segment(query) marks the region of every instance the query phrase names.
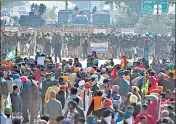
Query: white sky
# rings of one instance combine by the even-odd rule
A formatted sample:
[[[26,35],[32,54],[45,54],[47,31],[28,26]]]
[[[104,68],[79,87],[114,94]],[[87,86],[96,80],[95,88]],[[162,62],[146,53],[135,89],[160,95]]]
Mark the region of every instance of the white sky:
[[[55,6],[59,6],[58,7],[60,10],[65,9],[65,2],[59,1],[28,1],[31,5],[33,3],[38,4],[43,3],[44,4],[48,7],[51,8]],[[70,2],[68,2],[68,8],[75,7],[75,5]]]

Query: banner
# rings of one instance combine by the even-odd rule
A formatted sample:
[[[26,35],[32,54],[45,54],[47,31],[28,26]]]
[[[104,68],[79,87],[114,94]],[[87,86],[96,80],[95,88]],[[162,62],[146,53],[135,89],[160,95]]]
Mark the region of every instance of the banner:
[[[18,31],[18,27],[5,27],[5,31],[17,32]]]
[[[133,28],[122,28],[121,31],[122,34],[135,34],[135,29]]]
[[[45,59],[45,57],[38,57],[37,60],[37,65],[44,65]]]
[[[106,34],[107,33],[106,29],[94,29],[93,33],[101,33]]]
[[[96,51],[98,53],[105,53],[109,52],[108,42],[103,42],[105,43],[90,43],[90,48],[91,52],[94,51]]]

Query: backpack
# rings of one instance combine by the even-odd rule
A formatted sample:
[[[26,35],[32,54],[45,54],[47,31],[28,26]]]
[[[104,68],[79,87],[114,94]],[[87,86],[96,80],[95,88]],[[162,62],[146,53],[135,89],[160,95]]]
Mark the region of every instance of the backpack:
[[[2,78],[0,78],[0,95],[5,94],[3,95],[8,95],[9,89],[8,90],[8,85],[6,81],[7,80],[5,80]]]

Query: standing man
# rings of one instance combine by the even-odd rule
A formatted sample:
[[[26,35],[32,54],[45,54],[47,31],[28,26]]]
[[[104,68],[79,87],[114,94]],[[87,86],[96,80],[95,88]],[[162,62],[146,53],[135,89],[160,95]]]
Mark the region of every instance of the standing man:
[[[85,59],[86,58],[88,53],[87,52],[88,48],[88,44],[87,37],[85,37],[85,40],[83,44],[83,58]]]
[[[41,94],[42,105],[42,109],[41,114],[44,114],[44,105],[45,95],[48,88],[49,87],[52,85],[51,80],[51,73],[46,73],[45,76],[45,81],[44,79],[41,83],[41,92],[40,96]]]
[[[61,47],[62,43],[61,45],[61,39],[59,35],[57,36],[55,36],[54,39],[54,45],[53,43],[54,47],[53,45],[55,57],[55,62],[57,62],[57,57],[59,57],[59,61],[61,62]]]
[[[20,78],[21,82],[22,80],[22,85],[20,89],[21,93],[20,93],[22,101],[23,106],[22,104],[23,119],[24,117],[23,123],[28,123],[29,121],[28,113],[28,109],[30,101],[29,97],[30,99],[30,83],[28,81],[27,77],[23,76],[21,77]]]
[[[9,90],[8,87],[8,85],[5,79],[4,78],[4,72],[2,71],[0,71],[0,99],[1,101],[0,102],[1,106],[0,106],[3,112],[4,106],[4,104],[7,98]]]
[[[52,39],[50,34],[47,34],[47,36],[45,38],[46,41],[45,46],[46,53],[47,57],[50,57],[51,53],[51,39]]]
[[[34,80],[30,79],[31,84],[30,89],[30,123],[33,124],[34,124],[34,118],[37,117],[38,107],[39,93],[39,89],[36,82]]]
[[[45,114],[48,115],[49,115],[49,123],[52,124],[57,124],[56,118],[60,116],[63,116],[62,110],[62,106],[60,101],[56,100],[56,93],[53,89],[51,92],[50,90],[50,98],[51,96],[50,100],[45,103]]]

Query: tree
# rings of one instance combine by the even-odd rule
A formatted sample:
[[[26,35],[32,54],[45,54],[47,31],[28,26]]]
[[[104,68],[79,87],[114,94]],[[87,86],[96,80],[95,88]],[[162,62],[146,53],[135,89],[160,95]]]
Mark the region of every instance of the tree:
[[[55,19],[56,17],[57,16],[55,10],[56,12],[57,7],[55,5],[52,9],[48,8],[46,8],[46,18],[49,19]]]
[[[114,23],[115,24],[119,26],[126,25],[136,25],[134,24],[138,21],[140,14],[139,12],[140,8],[139,6],[140,2],[135,2],[135,4],[131,4],[134,2],[125,2],[115,1],[113,2],[105,2],[106,5],[107,3],[110,7],[111,11],[113,10],[114,11],[112,17],[111,15],[112,19],[112,20]]]
[[[150,15],[152,16],[148,16],[140,18],[138,22],[136,23],[135,27],[137,32],[140,33],[145,33],[149,32],[147,33],[158,34],[166,34],[172,31],[172,27],[174,26],[175,20],[175,16],[171,15],[164,15],[158,16]]]

